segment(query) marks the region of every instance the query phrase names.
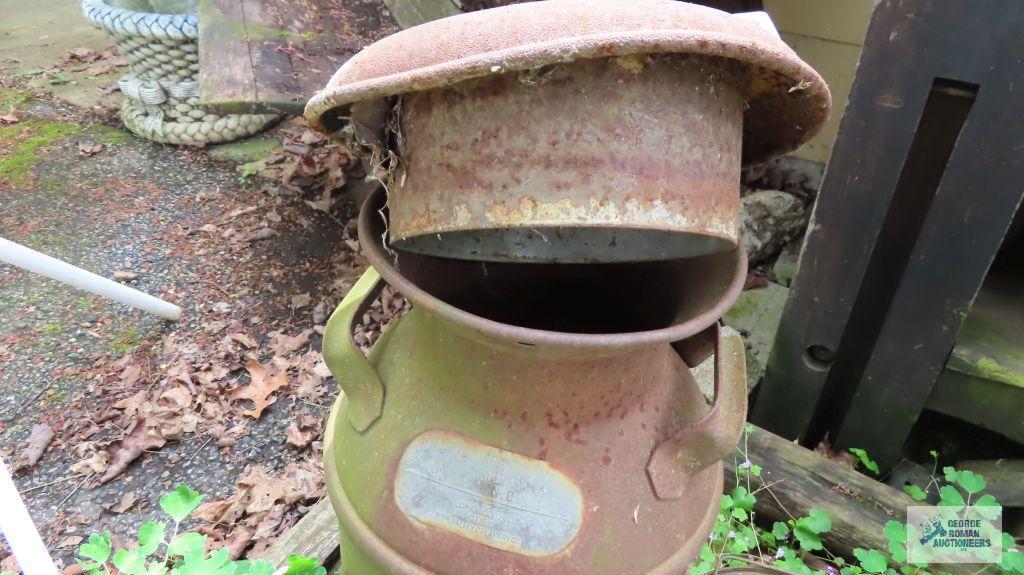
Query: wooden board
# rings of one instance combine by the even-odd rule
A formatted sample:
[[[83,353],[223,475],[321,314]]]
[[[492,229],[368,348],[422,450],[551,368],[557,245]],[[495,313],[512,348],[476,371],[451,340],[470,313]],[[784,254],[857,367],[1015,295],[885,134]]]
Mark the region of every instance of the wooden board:
[[[337,68],[365,46],[398,30],[380,0],[199,0],[200,103],[218,113],[270,113],[301,114],[308,98],[324,86]]]
[[[1024,346],[1021,341],[1024,336],[1024,300],[1021,296],[1024,291],[1024,272],[1015,266],[994,271],[986,281],[974,302],[957,336],[957,340],[946,366],[949,370],[1015,387],[1019,390],[1019,398],[1015,403],[1019,411],[1024,411]]]
[[[316,557],[321,565],[330,566],[337,563],[339,556],[339,524],[329,500],[326,496],[316,504],[290,529],[279,537],[259,558],[270,562],[278,568],[285,566],[287,557],[292,554]],[[332,575],[337,570],[328,570]]]
[[[963,461],[958,463],[957,467],[970,470],[983,476],[988,484],[984,492],[994,496],[1003,507],[1024,507],[1024,460],[1015,460],[1001,459],[995,460]]]
[[[900,460],[904,443],[928,398],[954,343],[955,336],[1021,201],[1024,158],[1013,150],[1024,137],[1024,125],[1014,120],[1024,114],[1024,103],[1013,90],[1024,70],[1024,48],[1017,41],[1024,32],[1024,5],[986,0],[951,7],[937,0],[881,0],[876,6],[836,145],[818,200],[799,269],[751,417],[753,421],[787,438],[799,437],[810,446],[828,434],[837,448],[864,447],[886,469]]]
[[[1024,444],[1024,417],[1022,417],[1022,402],[1024,402],[1024,390],[1001,382],[969,375],[946,368],[939,376],[926,404],[928,409],[971,423],[983,429],[995,432],[1020,444]]]
[[[824,543],[831,552],[851,558],[854,548],[888,550],[888,541],[882,531],[889,520],[906,522],[906,506],[921,505],[904,493],[853,470],[848,466],[827,458],[762,429],[756,427],[747,437],[746,454],[751,463],[762,466],[762,477],[770,486],[775,498],[763,491],[758,494],[755,508],[756,520],[763,525],[775,521],[785,522],[794,517],[807,516],[812,507],[828,511],[833,528],[824,538]],[[741,461],[741,454],[726,460],[726,492],[735,487],[737,479],[732,471]],[[976,570],[969,565],[946,564],[942,568],[955,575],[968,575]]]

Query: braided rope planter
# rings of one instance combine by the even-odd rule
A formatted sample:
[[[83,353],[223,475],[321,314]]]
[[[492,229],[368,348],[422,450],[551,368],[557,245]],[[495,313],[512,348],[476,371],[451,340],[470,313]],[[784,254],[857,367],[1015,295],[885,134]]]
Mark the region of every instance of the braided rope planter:
[[[126,127],[137,136],[157,142],[173,144],[198,144],[227,142],[256,134],[278,119],[278,115],[262,114],[242,114],[220,115],[209,113],[197,105],[199,90],[197,79],[199,70],[198,45],[198,18],[195,13],[179,14],[160,14],[131,11],[111,5],[108,0],[82,0],[82,11],[94,25],[107,31],[114,39],[122,56],[128,61],[130,72],[117,82],[125,97],[122,107],[122,118]]]

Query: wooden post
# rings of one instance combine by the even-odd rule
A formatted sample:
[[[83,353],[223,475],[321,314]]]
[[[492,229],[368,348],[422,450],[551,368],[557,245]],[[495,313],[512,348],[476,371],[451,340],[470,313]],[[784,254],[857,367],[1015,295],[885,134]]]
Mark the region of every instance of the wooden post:
[[[981,284],[1021,200],[1024,157],[1016,148],[1024,138],[1024,101],[1013,89],[1024,71],[1019,39],[1024,33],[1024,5],[997,0],[952,5],[934,0],[883,0],[876,4],[848,106],[809,229],[801,263],[750,419],[779,435],[813,445],[828,434],[836,447],[864,447],[886,469],[899,461],[905,442],[954,343],[957,330]]]

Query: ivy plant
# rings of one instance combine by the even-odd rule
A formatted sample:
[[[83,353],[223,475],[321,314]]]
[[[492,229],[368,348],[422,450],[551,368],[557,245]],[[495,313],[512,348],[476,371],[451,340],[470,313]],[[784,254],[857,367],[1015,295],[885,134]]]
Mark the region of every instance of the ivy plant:
[[[761,467],[748,459],[747,438],[754,428],[747,425],[735,470],[736,487],[722,498],[719,512],[711,534],[690,570],[690,575],[708,575],[722,568],[749,565],[768,565],[800,575],[925,575],[927,571],[946,575],[926,564],[909,564],[907,554],[907,527],[905,523],[893,520],[887,522],[882,531],[888,545],[886,549],[853,549],[853,557],[845,558],[831,553],[826,544],[832,526],[831,518],[825,510],[813,508],[804,517],[796,517],[783,508],[789,517],[785,522],[777,521],[770,526],[757,523],[755,510],[758,497],[765,496],[779,501],[771,489],[771,484],[763,480]],[[934,466],[931,481],[925,487],[909,486],[906,490],[916,501],[923,501],[930,495],[938,496],[942,505],[971,506],[984,517],[993,518],[998,514],[997,501],[993,496],[982,493],[986,486],[984,478],[972,472],[947,467],[942,470],[942,477],[937,476],[939,454],[933,451]],[[979,574],[986,572],[996,575],[1024,575],[1024,555],[1009,534],[1002,533],[1003,551],[1000,562],[980,569]],[[850,449],[859,466],[877,475],[880,468],[864,449]],[[987,516],[984,507],[994,507]]]
[[[180,526],[202,502],[202,496],[186,485],[179,485],[176,489],[160,498],[159,504],[170,520],[170,535],[166,521],[147,521],[139,527],[134,546],[123,549],[113,549],[110,531],[91,535],[79,548],[77,561],[87,575],[111,575],[115,572],[126,575],[326,575],[326,571],[315,558],[292,555],[287,558],[287,566],[279,569],[269,562],[260,560],[232,560],[226,549],[207,551],[207,536],[195,532],[178,533]]]

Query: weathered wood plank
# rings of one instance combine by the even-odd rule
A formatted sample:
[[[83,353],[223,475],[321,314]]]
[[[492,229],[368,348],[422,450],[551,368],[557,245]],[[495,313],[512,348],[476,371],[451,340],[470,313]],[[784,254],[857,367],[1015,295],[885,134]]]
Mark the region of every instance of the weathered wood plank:
[[[806,516],[813,507],[829,512],[833,527],[824,541],[831,552],[850,557],[854,548],[888,550],[888,541],[882,531],[889,520],[906,521],[906,506],[921,505],[904,493],[870,478],[842,464],[827,458],[755,426],[746,441],[747,458],[753,463],[762,466],[762,479],[770,485],[775,498],[763,492],[758,494],[755,509],[758,522],[786,521],[794,517]],[[742,461],[742,454],[726,460],[726,491],[736,486],[736,475],[730,471]],[[970,565],[943,565],[943,569],[957,575],[972,573]]]
[[[962,461],[957,464],[958,468],[970,470],[982,475],[987,483],[985,493],[992,494],[1003,507],[1024,507],[1024,460],[1001,459],[995,460]]]
[[[201,104],[219,113],[242,113],[263,112],[300,114],[309,97],[324,86],[337,68],[364,47],[398,29],[379,0],[201,0],[200,13]]]
[[[1024,445],[1024,418],[1021,414],[1024,397],[1024,390],[998,381],[967,375],[953,370],[947,369],[942,371],[936,382],[926,405],[928,409],[963,420],[999,434]]]
[[[199,0],[197,9],[200,25],[200,47],[199,54],[200,68],[199,81],[201,89],[201,101],[205,104],[228,102],[254,102],[257,98],[256,88],[250,65],[248,43],[241,39],[245,36],[242,2],[231,0]],[[237,111],[220,109],[222,113]]]
[[[1024,279],[1024,273],[1014,266],[1007,266],[1004,270],[994,271],[986,281],[974,302],[957,336],[957,341],[946,367],[965,374],[1017,387],[1021,393],[1018,405],[1024,407],[1024,348],[1021,344],[1021,336],[1024,332],[1024,298],[1020,297]]]
[[[394,19],[402,28],[409,28],[433,20],[461,13],[461,8],[457,0],[384,0]]]
[[[339,554],[339,528],[338,521],[328,498],[325,497],[312,507],[307,514],[263,553],[259,558],[270,562],[278,567],[284,566],[289,555],[293,554],[316,557],[321,565],[329,566],[337,562]]]
[[[762,478],[767,483],[778,500],[764,493],[758,496],[756,510],[759,521],[787,521],[791,514],[797,517],[806,516],[812,507],[828,511],[832,520],[832,530],[828,536],[827,544],[832,552],[849,556],[855,547],[886,549],[888,544],[881,529],[888,520],[905,521],[906,506],[917,504],[908,495],[869,478],[845,465],[831,460],[755,426],[753,431],[747,437],[747,458],[753,463],[762,466]],[[736,464],[742,463],[741,455],[737,454],[733,460],[727,460],[726,486],[727,491],[735,486],[736,477],[731,471]]]

